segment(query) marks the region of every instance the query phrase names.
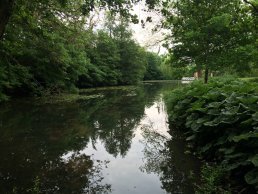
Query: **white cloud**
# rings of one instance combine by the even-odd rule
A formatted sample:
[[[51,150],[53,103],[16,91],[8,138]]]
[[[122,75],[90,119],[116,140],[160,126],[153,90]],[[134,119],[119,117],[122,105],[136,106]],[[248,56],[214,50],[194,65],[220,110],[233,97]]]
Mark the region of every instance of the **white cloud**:
[[[142,20],[145,21],[148,16],[150,16],[152,20],[152,22],[147,22],[146,21],[144,29],[141,24],[142,23],[136,24],[131,24],[131,27],[133,31],[133,36],[136,41],[140,43],[140,45],[145,47],[149,50],[154,52],[158,52],[161,54],[167,53],[167,51],[163,46],[162,48],[163,41],[167,32],[165,29],[163,29],[159,28],[158,31],[154,32],[153,30],[156,26],[160,26],[162,18],[161,14],[154,11],[148,12],[144,11],[144,9],[147,9],[144,3],[142,2],[134,6],[134,10],[133,13],[137,15],[140,21]]]
[[[144,22],[148,16],[150,16],[152,20],[152,22],[147,22],[145,23],[145,27],[143,28],[140,22],[136,24],[131,23],[130,26],[132,30],[133,34],[133,38],[142,46],[146,48],[147,50],[161,54],[163,54],[167,53],[167,50],[161,45],[165,42],[161,40],[163,40],[167,31],[164,29],[159,28],[159,30],[153,33],[153,29],[157,26],[162,24],[161,23],[162,18],[161,14],[154,11],[148,12],[143,10],[147,9],[144,2],[141,1],[141,2],[135,5],[134,5],[132,13],[137,15],[139,20],[139,21],[143,20]],[[95,30],[103,28],[104,21],[105,17],[105,11],[103,10],[96,10],[96,11],[92,13],[90,17],[87,20],[86,24],[86,28],[88,28],[92,25]]]

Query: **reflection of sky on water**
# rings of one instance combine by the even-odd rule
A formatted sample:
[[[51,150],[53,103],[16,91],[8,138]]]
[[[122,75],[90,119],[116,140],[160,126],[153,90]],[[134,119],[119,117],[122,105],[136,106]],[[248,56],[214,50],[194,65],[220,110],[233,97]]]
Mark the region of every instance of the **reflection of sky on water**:
[[[161,98],[155,102],[154,105],[148,108],[145,108],[145,116],[141,121],[141,125],[148,127],[153,130],[154,130],[160,134],[161,134],[169,139],[170,137],[170,136],[168,132],[169,128],[168,123],[168,118],[164,102],[162,98]]]
[[[167,116],[164,103],[161,97],[150,107],[145,107],[144,116],[134,130],[134,138],[133,138],[130,150],[129,150],[124,158],[120,155],[115,157],[107,152],[103,142],[99,139],[94,143],[94,147],[91,141],[84,149],[80,151],[80,155],[81,154],[91,155],[94,160],[108,161],[107,168],[104,168],[102,172],[104,177],[104,182],[112,185],[112,193],[117,194],[128,194],[126,193],[145,194],[143,193],[149,194],[153,193],[157,194],[162,193],[167,193],[160,187],[162,186],[159,178],[157,174],[151,173],[146,173],[140,170],[144,160],[144,155],[143,151],[145,146],[142,142],[144,138],[142,135],[142,129],[147,127],[151,130],[155,130],[157,132],[161,134],[169,139],[170,135],[166,132],[168,131]],[[68,153],[62,157],[65,159],[69,158],[72,154],[72,152],[68,152]],[[97,122],[95,125],[98,126]]]
[[[88,193],[93,190],[101,194],[109,191],[110,185],[113,194],[146,193],[150,194],[171,193],[191,193],[191,188],[187,179],[187,175],[191,169],[195,168],[193,160],[184,155],[184,144],[177,138],[173,138],[167,133],[168,129],[166,109],[161,94],[178,86],[173,83],[151,83],[133,87],[120,87],[86,90],[81,95],[89,96],[102,94],[104,98],[93,98],[63,103],[56,102],[45,104],[40,102],[23,99],[11,102],[0,108],[1,135],[0,140],[0,193],[12,193],[13,188],[17,189],[17,193],[24,193],[35,186],[35,181],[40,180],[40,191],[53,191],[47,193],[66,194],[76,193],[77,194]],[[63,189],[59,192],[53,192],[57,187]]]

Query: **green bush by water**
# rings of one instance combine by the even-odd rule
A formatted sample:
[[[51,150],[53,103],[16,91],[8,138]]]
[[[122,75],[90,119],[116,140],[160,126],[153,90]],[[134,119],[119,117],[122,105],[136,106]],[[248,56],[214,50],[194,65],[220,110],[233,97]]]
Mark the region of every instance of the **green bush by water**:
[[[176,128],[184,131],[186,135],[186,139],[194,150],[203,158],[208,161],[216,162],[224,166],[227,173],[231,178],[233,185],[240,188],[245,187],[252,188],[258,190],[258,83],[251,82],[235,79],[213,79],[207,85],[200,82],[195,82],[187,86],[175,90],[166,96],[170,125],[172,129]]]
[[[197,194],[215,194],[220,193],[227,194],[231,194],[231,193],[228,188],[229,186],[225,184],[224,180],[226,175],[226,171],[225,171],[223,166],[214,164],[212,166],[208,164],[206,164],[202,166],[201,171],[201,184],[200,186],[198,185],[195,192]],[[223,186],[223,187],[221,186],[222,184]]]

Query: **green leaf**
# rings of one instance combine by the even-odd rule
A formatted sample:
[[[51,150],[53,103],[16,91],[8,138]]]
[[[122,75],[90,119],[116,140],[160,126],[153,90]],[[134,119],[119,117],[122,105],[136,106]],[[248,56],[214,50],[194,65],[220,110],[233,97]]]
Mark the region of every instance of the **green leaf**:
[[[210,108],[218,108],[225,102],[212,102],[208,104],[207,107]]]
[[[221,113],[224,115],[233,116],[231,115],[236,115],[239,109],[239,106],[229,106],[231,107],[226,107]]]
[[[208,121],[211,119],[208,117],[204,117],[200,118],[194,121],[199,124],[203,124],[203,123]]]
[[[191,129],[196,132],[197,132],[202,125],[202,124],[195,122],[194,121],[191,125]]]
[[[195,133],[194,135],[192,135],[186,138],[186,141],[190,141],[196,138],[196,137]]]
[[[256,112],[256,113],[252,115],[253,120],[258,122],[258,112]]]
[[[237,99],[238,99],[244,104],[253,104],[258,101],[258,96],[254,95],[250,95],[250,94],[246,96],[237,97]]]
[[[238,141],[247,140],[250,138],[258,138],[258,133],[256,132],[248,132],[250,133],[246,133],[236,136],[235,136],[231,138],[229,138],[229,141],[240,142]]]
[[[248,159],[250,161],[254,164],[255,167],[258,167],[258,154],[256,154],[256,155]]]
[[[204,146],[200,148],[200,152],[203,153],[207,152],[207,151],[213,147],[213,144],[209,143],[210,144],[207,144]]]
[[[207,112],[207,114],[212,115],[220,115],[221,113],[219,109],[209,109]]]
[[[258,169],[254,169],[245,174],[245,181],[249,184],[257,184],[258,182]]]

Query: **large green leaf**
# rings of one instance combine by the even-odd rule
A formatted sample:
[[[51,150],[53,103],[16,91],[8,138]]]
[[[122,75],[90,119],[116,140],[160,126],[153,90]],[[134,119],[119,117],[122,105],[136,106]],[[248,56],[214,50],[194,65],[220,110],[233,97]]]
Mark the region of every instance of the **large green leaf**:
[[[258,182],[258,169],[254,169],[245,174],[245,179],[248,184],[257,184]]]
[[[193,122],[191,125],[191,129],[196,132],[198,132],[200,127],[203,125],[201,123]]]
[[[234,104],[235,102],[235,104],[239,101],[235,98],[238,96],[236,92],[233,92],[226,100],[225,98],[225,102],[230,104]]]
[[[222,120],[221,117],[216,117],[216,118],[210,121],[204,123],[205,126],[214,127],[219,125],[219,123],[220,125]]]
[[[214,108],[218,109],[224,102],[224,101],[220,102],[212,102],[207,105],[208,108]]]
[[[224,115],[230,116],[235,115],[236,115],[239,109],[239,106],[231,106],[229,107],[225,107],[227,108],[223,109],[221,113]]]
[[[196,137],[195,133],[194,135],[192,135],[186,138],[186,141],[190,141],[195,139]]]
[[[248,159],[250,161],[254,164],[255,167],[258,167],[258,154],[256,154],[256,155]]]
[[[206,144],[206,145],[201,147],[200,150],[201,153],[205,153],[206,152],[213,147],[213,144],[209,143],[210,144]]]
[[[258,112],[256,112],[256,113],[252,115],[253,120],[258,122]]]
[[[246,133],[239,135],[229,138],[229,141],[240,142],[238,141],[247,140],[250,138],[258,138],[258,133],[256,132],[248,132],[250,133]]]
[[[258,96],[249,94],[245,96],[236,97],[238,98],[236,99],[238,99],[244,104],[253,104],[258,101]]]
[[[205,112],[207,109],[204,107],[205,101],[195,101],[195,102],[191,104],[191,108],[188,110],[189,112],[196,111]]]

